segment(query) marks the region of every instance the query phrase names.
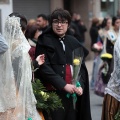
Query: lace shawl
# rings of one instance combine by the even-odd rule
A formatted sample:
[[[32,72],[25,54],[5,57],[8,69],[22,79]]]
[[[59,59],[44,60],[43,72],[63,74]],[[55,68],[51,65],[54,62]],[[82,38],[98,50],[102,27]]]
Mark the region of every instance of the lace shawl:
[[[0,76],[1,74],[0,81],[0,112],[4,112],[9,109],[14,108],[15,108],[16,104],[16,91],[15,82],[13,70],[12,66],[11,55],[11,41],[6,39],[6,41],[8,45],[9,48],[8,49],[5,53],[0,56]],[[8,34],[4,37],[7,38],[6,36],[8,35]],[[8,26],[4,27],[7,29],[6,27]]]
[[[107,93],[111,95],[117,99],[119,102],[120,100],[120,31],[119,34],[117,41],[115,42],[114,49],[114,67],[113,71],[111,75],[111,77],[109,81],[106,89],[105,90],[106,95]]]
[[[9,56],[10,61],[8,62],[9,63],[11,67],[6,70],[5,73],[5,74],[9,73],[12,79],[8,78],[9,81],[6,81],[2,80],[3,83],[8,85],[5,88],[5,90],[8,91],[7,96],[10,96],[7,98],[11,98],[12,94],[15,93],[13,100],[13,102],[6,100],[8,103],[13,105],[12,109],[6,110],[2,113],[0,113],[0,120],[27,120],[28,118],[32,118],[32,120],[41,120],[41,118],[38,113],[36,109],[36,100],[34,96],[32,87],[31,82],[32,77],[31,64],[30,57],[28,53],[30,46],[25,37],[20,27],[20,18],[16,17],[8,17],[6,21],[5,28],[5,37],[7,41],[9,44],[9,48],[8,52],[10,53],[6,54]],[[11,86],[13,86],[11,89],[7,88]],[[3,63],[7,63],[5,60]],[[0,86],[4,87],[2,86],[1,83]],[[12,80],[13,82],[13,83],[11,82]],[[3,95],[2,98],[4,95],[3,93]],[[14,83],[16,84],[13,84]],[[14,91],[15,89],[15,92]]]

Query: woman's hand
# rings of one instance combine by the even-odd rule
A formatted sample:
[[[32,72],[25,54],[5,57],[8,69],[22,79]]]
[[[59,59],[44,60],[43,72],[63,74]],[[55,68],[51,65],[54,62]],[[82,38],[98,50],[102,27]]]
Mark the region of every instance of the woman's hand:
[[[40,66],[41,65],[45,62],[45,55],[43,54],[41,55],[39,55],[36,59],[36,60]]]

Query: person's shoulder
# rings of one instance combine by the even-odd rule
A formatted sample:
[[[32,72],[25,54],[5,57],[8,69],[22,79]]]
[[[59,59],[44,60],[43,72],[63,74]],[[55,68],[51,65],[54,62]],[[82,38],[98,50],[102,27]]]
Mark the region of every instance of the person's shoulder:
[[[72,35],[66,35],[68,38],[73,39],[77,39]]]
[[[51,39],[51,35],[49,34],[41,34],[38,38],[38,42],[39,44],[49,42]]]
[[[45,46],[49,46],[52,42],[52,40],[50,34],[44,34],[40,36],[39,36],[37,44]]]
[[[51,35],[49,34],[43,34],[39,36],[38,40],[40,40],[49,39]]]
[[[98,31],[98,28],[96,27],[91,27],[90,30],[91,32]]]
[[[81,46],[80,42],[72,35],[66,35],[66,41],[68,41],[71,45],[74,49],[75,48]]]
[[[53,48],[54,44],[53,46],[53,41],[54,35],[50,33],[52,32],[50,31],[47,32],[39,36],[37,44],[44,46]]]
[[[74,45],[74,48],[78,48],[78,47],[82,49],[83,49],[85,57],[89,54],[88,50],[76,39],[73,35],[66,35],[67,39],[67,41],[68,39],[73,47]]]
[[[51,27],[48,27],[45,32],[40,35],[38,39],[38,40],[41,39],[50,38],[50,36],[52,36],[51,32],[52,34],[52,30]]]
[[[72,35],[66,35],[66,37],[69,41],[74,42],[79,44],[80,42]]]

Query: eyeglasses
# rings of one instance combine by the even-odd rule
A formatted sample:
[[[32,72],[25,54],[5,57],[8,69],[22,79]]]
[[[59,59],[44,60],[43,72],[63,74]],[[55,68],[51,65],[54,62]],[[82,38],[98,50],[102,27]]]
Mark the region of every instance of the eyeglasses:
[[[60,21],[58,20],[53,20],[52,24],[53,22],[53,25],[59,25],[60,22],[61,25],[65,25],[69,22],[65,20]]]

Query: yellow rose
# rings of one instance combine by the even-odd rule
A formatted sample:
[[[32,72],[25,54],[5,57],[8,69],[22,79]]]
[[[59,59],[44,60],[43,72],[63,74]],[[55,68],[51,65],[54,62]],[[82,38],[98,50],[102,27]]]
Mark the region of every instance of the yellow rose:
[[[80,60],[78,59],[74,59],[73,62],[74,65],[79,65],[80,64]]]
[[[45,92],[41,91],[40,93],[43,97],[46,102],[49,97],[49,95]]]
[[[101,55],[101,58],[107,58],[111,59],[112,57],[112,55],[108,53],[105,53]]]
[[[45,93],[42,91],[40,92],[43,97]]]

